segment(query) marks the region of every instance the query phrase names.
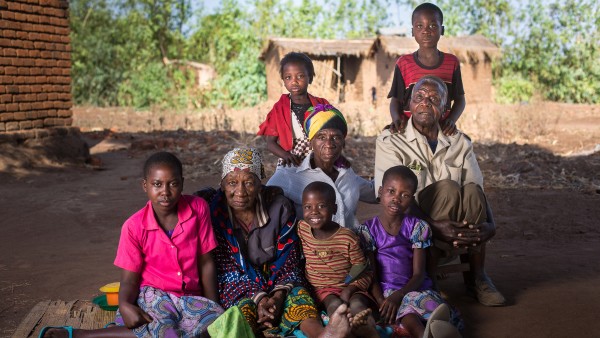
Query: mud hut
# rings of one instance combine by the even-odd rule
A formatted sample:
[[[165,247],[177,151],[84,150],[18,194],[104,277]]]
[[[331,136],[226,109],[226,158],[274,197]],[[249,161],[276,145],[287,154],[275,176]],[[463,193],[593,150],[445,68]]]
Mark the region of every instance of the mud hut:
[[[492,61],[500,55],[500,49],[486,38],[480,35],[449,37],[442,37],[438,44],[438,50],[456,55],[461,63],[461,70],[465,94],[468,102],[488,102],[493,101],[492,72]],[[373,53],[377,69],[376,84],[377,92],[381,93],[380,97],[386,97],[392,82],[394,68],[397,58],[402,55],[414,52],[419,48],[413,37],[380,35],[376,40]]]
[[[190,71],[194,78],[194,89],[207,89],[211,88],[212,81],[216,78],[217,74],[215,70],[212,66],[205,64],[197,62],[184,60],[170,59],[163,57],[162,61],[165,66],[173,65],[184,71]]]
[[[373,75],[376,71],[372,55],[373,39],[335,40],[280,38],[271,38],[266,43],[261,53],[260,57],[266,64],[267,92],[269,100],[277,100],[281,94],[287,92],[284,86],[279,73],[279,63],[285,54],[292,52],[301,52],[307,54],[313,61],[316,75],[309,89],[311,93],[326,98],[332,102],[349,101],[362,101],[371,98],[371,88],[374,83]]]
[[[279,62],[286,53],[293,51],[306,53],[314,61],[316,76],[310,88],[311,93],[326,98],[332,102],[349,101],[359,101],[388,105],[387,95],[392,81],[395,62],[399,56],[413,52],[419,48],[413,37],[393,35],[379,35],[376,39],[332,40],[277,38],[269,39],[262,51],[260,58],[265,62],[266,70],[268,100],[277,100],[281,94],[286,92],[279,74]],[[493,100],[492,76],[491,61],[500,55],[500,49],[484,37],[479,35],[455,37],[442,37],[438,45],[440,50],[456,55],[460,60],[464,87],[468,102],[489,102]]]

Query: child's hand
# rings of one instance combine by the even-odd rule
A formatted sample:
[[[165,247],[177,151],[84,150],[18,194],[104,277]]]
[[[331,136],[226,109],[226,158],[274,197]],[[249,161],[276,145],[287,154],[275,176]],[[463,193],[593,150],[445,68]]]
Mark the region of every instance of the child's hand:
[[[405,130],[409,119],[404,113],[400,114],[399,118],[393,121],[390,125],[390,132],[393,133],[404,133]]]
[[[287,152],[285,156],[282,157],[282,164],[285,166],[296,166],[300,165],[302,161],[299,156]]]
[[[450,136],[455,134],[457,130],[457,128],[453,119],[451,118],[447,118],[446,120],[442,121],[441,126],[443,132],[445,136]]]
[[[385,299],[385,300],[379,309],[382,323],[394,324],[395,323],[398,310],[404,296],[404,292],[397,290]]]
[[[393,324],[396,318],[397,312],[404,296],[404,293],[399,290],[397,290],[385,299],[383,303],[379,309],[381,319],[384,323]]]
[[[153,321],[153,318],[149,314],[145,312],[139,307],[135,305],[127,303],[122,303],[119,307],[120,312],[122,316],[124,323],[127,328],[132,329],[136,328]]]

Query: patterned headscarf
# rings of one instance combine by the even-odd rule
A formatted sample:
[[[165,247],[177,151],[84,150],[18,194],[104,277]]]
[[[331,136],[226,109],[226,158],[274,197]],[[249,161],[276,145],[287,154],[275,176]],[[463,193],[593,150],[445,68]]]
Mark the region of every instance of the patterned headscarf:
[[[345,137],[347,134],[347,123],[341,112],[331,105],[327,104],[318,104],[308,110],[309,115],[305,118],[304,127],[307,133],[308,139],[310,140],[321,130],[331,128],[340,130]]]
[[[262,162],[262,156],[258,150],[250,147],[251,148],[236,148],[228,152],[224,157],[222,161],[222,173],[221,177],[222,179],[229,173],[233,171],[246,170],[255,174],[260,179],[265,178],[264,169]]]

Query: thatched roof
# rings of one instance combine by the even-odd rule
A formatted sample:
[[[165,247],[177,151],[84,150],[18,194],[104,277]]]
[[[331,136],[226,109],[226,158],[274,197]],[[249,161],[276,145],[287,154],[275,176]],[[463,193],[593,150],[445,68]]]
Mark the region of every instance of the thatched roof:
[[[470,35],[472,36],[449,37],[442,37],[438,44],[438,49],[442,51],[456,55],[461,62],[470,63],[476,63],[481,61],[490,60],[500,56],[500,49],[486,38],[480,35]],[[419,46],[413,37],[387,36],[382,35],[378,37],[379,45],[387,54],[397,56],[414,52]]]
[[[368,56],[372,49],[375,39],[369,39],[335,40],[307,39],[288,38],[270,38],[267,43],[263,48],[260,55],[260,59],[263,60],[269,50],[276,47],[280,47],[286,52],[301,52],[311,56],[354,56],[361,57]]]
[[[312,57],[327,56],[352,56],[365,57],[371,55],[375,48],[382,48],[387,54],[397,56],[414,52],[419,46],[413,37],[409,37],[390,35],[381,35],[374,39],[329,40],[286,38],[270,38],[261,51],[260,57],[262,61],[270,49],[277,47],[283,49],[286,53],[291,51],[302,52]],[[496,58],[500,55],[500,49],[486,38],[480,35],[470,35],[472,36],[449,37],[442,37],[437,45],[440,50],[456,55],[462,63],[475,63]]]

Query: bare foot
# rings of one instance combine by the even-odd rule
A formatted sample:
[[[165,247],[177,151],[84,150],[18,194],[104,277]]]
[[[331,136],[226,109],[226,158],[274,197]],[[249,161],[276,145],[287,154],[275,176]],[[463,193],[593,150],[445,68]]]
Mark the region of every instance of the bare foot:
[[[341,304],[330,317],[330,320],[323,333],[318,337],[323,338],[344,338],[349,336],[350,332],[350,327],[348,313],[348,306],[345,304]]]
[[[374,319],[371,314],[372,314],[372,310],[369,308],[362,311],[351,317],[350,325],[352,334],[358,337],[376,338],[380,336],[379,335],[376,329],[376,324]]]

